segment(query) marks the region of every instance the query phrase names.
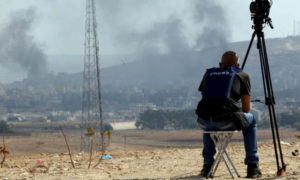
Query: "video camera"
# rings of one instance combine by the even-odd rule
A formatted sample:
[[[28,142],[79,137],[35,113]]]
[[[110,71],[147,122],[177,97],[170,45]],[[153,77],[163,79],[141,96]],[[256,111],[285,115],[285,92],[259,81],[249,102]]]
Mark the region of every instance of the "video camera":
[[[250,6],[251,18],[254,22],[255,26],[261,26],[266,23],[269,24],[272,29],[273,29],[273,27],[272,23],[271,18],[269,18],[270,9],[272,5],[272,0],[255,0],[250,3]]]

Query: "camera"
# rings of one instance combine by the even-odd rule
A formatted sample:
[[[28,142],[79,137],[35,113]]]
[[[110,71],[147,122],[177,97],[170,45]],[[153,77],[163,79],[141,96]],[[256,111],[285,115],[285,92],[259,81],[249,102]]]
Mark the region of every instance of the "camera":
[[[270,9],[272,5],[272,0],[255,0],[250,3],[251,20],[252,19],[254,23],[254,24],[253,28],[259,30],[259,31],[263,28],[263,24],[267,24],[273,29],[272,21],[270,17],[269,18]]]
[[[263,18],[263,19],[268,18],[270,10],[272,3],[272,1],[266,0],[256,0],[252,2],[251,1],[250,7],[250,11],[252,14],[253,19],[254,17]]]

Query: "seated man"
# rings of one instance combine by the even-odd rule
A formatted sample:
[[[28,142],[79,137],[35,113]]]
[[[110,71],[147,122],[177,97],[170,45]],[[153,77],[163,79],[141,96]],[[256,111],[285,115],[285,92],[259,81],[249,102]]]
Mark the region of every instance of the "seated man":
[[[219,64],[219,68],[212,68],[207,70],[200,85],[199,89],[202,93],[202,98],[198,105],[196,112],[198,116],[198,121],[199,127],[205,130],[243,130],[245,153],[246,151],[245,164],[248,164],[247,171],[247,178],[256,178],[261,177],[261,172],[258,165],[259,161],[257,153],[257,145],[256,122],[253,116],[250,112],[250,90],[251,88],[249,76],[239,69],[239,57],[235,52],[229,51],[223,54],[221,61]],[[203,134],[203,150],[202,154],[204,159],[204,164],[200,175],[206,177],[214,161],[214,156],[216,152],[214,143],[209,134]],[[241,108],[238,106],[238,102],[241,98]]]

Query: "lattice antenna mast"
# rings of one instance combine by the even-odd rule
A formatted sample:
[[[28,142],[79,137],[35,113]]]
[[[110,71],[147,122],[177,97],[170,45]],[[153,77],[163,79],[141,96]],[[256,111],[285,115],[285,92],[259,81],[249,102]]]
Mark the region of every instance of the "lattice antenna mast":
[[[85,135],[86,130],[90,127],[97,131],[100,127],[101,132],[104,130],[103,123],[102,110],[101,87],[100,75],[99,52],[99,44],[97,34],[96,10],[95,5],[95,0],[86,0],[86,17],[85,28],[84,61],[83,84],[82,116],[81,135],[81,141],[80,150],[84,151],[88,150],[89,144],[89,137]],[[104,138],[105,137],[101,136],[101,145],[103,151],[104,145]],[[94,138],[97,138],[95,142],[99,142],[99,134],[96,133]],[[98,145],[94,147],[99,147]]]
[[[99,43],[97,33],[97,24],[96,17],[95,4],[95,0],[92,0],[93,18],[94,36],[94,40],[96,47],[96,53],[95,51],[96,59],[96,67],[97,75],[98,93],[98,104],[99,114],[100,126],[101,132],[104,130],[103,121],[102,102],[101,88],[100,71],[99,54]],[[102,151],[104,148],[104,137],[105,136],[101,135],[101,143]]]

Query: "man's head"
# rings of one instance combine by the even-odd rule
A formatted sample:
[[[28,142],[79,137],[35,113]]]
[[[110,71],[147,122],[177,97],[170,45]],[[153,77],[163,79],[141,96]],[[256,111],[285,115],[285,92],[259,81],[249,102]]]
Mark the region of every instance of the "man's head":
[[[240,66],[239,57],[236,52],[230,51],[226,51],[228,52],[225,52],[222,56],[221,62],[219,62],[219,66],[220,68],[224,68],[232,66],[238,67]]]

